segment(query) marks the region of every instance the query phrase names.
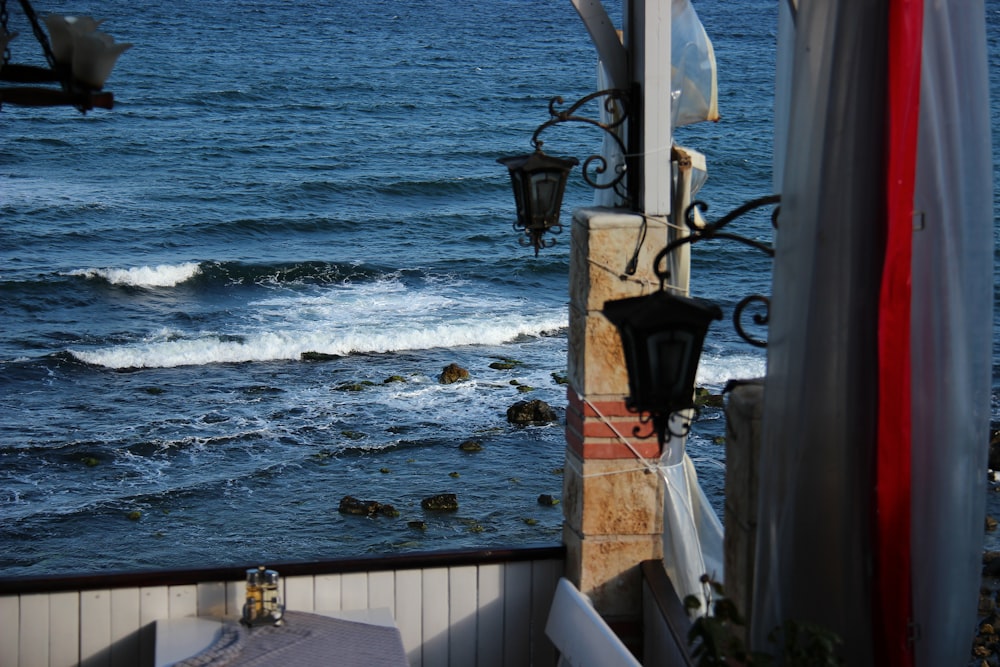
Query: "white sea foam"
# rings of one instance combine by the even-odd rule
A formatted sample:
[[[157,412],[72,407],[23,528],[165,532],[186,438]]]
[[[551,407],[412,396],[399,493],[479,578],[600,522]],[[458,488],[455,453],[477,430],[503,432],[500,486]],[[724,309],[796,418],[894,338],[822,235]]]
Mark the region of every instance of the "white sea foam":
[[[204,332],[161,331],[141,342],[98,349],[70,350],[81,361],[109,368],[155,368],[300,359],[305,352],[344,356],[354,353],[384,353],[475,345],[503,345],[521,336],[536,336],[567,327],[567,314],[564,307],[549,307],[488,292],[471,290],[461,284],[434,284],[415,287],[393,278],[373,282],[325,286],[306,291],[279,289],[271,296],[248,304],[247,318],[221,330]],[[765,371],[765,356],[754,349],[742,354],[720,354],[705,351],[697,375],[697,384],[720,390],[728,380],[761,377]],[[196,271],[198,266],[190,263],[188,271]]]
[[[303,353],[310,352],[341,356],[353,353],[381,353],[433,348],[472,345],[500,345],[523,335],[537,335],[566,326],[565,318],[547,315],[531,317],[515,315],[502,320],[482,317],[450,322],[438,322],[430,326],[410,321],[398,321],[394,327],[387,327],[384,322],[364,323],[331,328],[320,322],[311,330],[264,331],[245,336],[238,340],[216,335],[179,339],[174,336],[158,336],[156,340],[95,350],[69,350],[75,357],[87,363],[110,368],[147,368],[300,359]]]
[[[182,283],[199,274],[201,270],[199,262],[187,262],[173,265],[168,264],[125,268],[94,268],[71,271],[69,275],[103,279],[112,284],[146,288],[167,287],[172,287]]]
[[[701,358],[695,382],[700,386],[722,389],[729,380],[763,378],[766,372],[766,360],[763,353],[756,354],[752,353],[727,355],[705,354]]]

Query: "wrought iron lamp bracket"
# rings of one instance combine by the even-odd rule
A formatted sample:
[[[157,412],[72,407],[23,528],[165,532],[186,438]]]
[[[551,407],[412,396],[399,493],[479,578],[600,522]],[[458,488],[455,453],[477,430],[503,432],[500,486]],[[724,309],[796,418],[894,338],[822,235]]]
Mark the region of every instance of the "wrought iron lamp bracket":
[[[749,201],[734,209],[715,222],[698,224],[695,217],[695,210],[707,211],[709,207],[704,201],[694,201],[685,209],[684,220],[690,233],[667,244],[656,256],[653,263],[654,271],[660,282],[660,290],[664,289],[671,275],[666,262],[670,254],[681,246],[704,240],[719,239],[736,241],[762,251],[770,257],[774,258],[774,250],[771,245],[727,231],[723,231],[725,227],[738,218],[756,209],[771,205],[776,206],[771,217],[772,227],[777,229],[777,220],[780,210],[780,195],[769,195]],[[755,338],[747,333],[743,325],[744,311],[752,304],[763,306],[763,313],[753,314],[752,319],[757,326],[766,326],[769,321],[770,298],[760,294],[753,294],[745,297],[737,303],[733,313],[733,324],[738,335],[751,345],[763,348],[767,346],[767,341]]]
[[[627,156],[628,152],[624,141],[618,133],[628,118],[630,110],[630,98],[626,91],[619,89],[605,89],[587,95],[565,109],[557,108],[565,102],[561,96],[550,98],[548,110],[550,118],[536,128],[531,139],[532,146],[540,150],[544,142],[540,139],[540,135],[549,128],[564,123],[579,123],[598,128],[607,134],[615,143],[622,156]],[[605,173],[609,167],[607,159],[603,155],[593,154],[583,161],[582,176],[586,183],[596,189],[609,189],[614,188],[616,193],[623,197],[627,196],[619,187],[625,178],[627,169],[625,162],[616,167],[615,177],[605,183],[600,183],[591,176],[591,170],[598,175]],[[603,97],[604,109],[613,120],[606,122],[578,114],[578,111],[587,104]]]

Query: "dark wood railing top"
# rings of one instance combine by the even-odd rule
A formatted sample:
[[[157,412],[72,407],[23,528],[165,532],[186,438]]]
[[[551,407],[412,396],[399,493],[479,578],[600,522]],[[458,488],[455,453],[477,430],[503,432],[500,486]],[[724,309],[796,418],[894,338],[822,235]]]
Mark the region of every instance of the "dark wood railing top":
[[[277,570],[284,577],[375,571],[402,570],[536,560],[565,559],[565,548],[562,544],[528,546],[376,555],[319,561],[266,563],[267,567]],[[0,595],[11,595],[67,591],[196,584],[211,581],[243,581],[247,569],[257,567],[258,562],[244,565],[193,569],[171,569],[125,572],[103,572],[25,577],[0,577]]]

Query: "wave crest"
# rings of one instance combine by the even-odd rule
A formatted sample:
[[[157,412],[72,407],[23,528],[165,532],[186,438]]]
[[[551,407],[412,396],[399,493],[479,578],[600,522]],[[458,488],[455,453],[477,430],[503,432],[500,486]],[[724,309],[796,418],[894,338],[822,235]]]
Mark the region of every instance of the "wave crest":
[[[447,348],[471,345],[497,345],[509,342],[523,336],[543,336],[563,329],[567,324],[562,317],[540,317],[515,318],[500,323],[474,319],[454,324],[438,324],[427,328],[407,327],[380,330],[375,325],[331,334],[324,331],[285,331],[261,332],[243,337],[225,337],[216,335],[179,339],[165,335],[156,341],[91,350],[69,350],[72,356],[87,364],[114,369],[160,368],[221,363],[236,363],[301,360],[306,352],[340,357],[355,354],[374,354],[436,348]]]
[[[187,262],[180,264],[167,264],[126,268],[98,268],[82,269],[70,272],[70,276],[79,276],[89,279],[102,279],[113,285],[147,288],[174,287],[196,276],[201,273],[201,265],[196,262]]]

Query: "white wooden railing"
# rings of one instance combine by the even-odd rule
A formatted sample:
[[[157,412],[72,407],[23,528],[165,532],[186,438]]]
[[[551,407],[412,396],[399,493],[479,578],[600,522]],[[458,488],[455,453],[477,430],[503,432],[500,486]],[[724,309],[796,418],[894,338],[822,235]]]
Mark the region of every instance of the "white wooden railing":
[[[390,608],[399,627],[411,667],[549,667],[555,664],[555,650],[544,634],[545,623],[564,560],[562,546],[521,549],[423,554],[319,563],[266,564],[280,572],[287,609],[304,611],[374,608]],[[179,571],[32,579],[0,579],[0,667],[134,666],[152,665],[155,640],[154,623],[158,619],[194,616],[240,616],[244,595],[243,568],[221,570]]]

